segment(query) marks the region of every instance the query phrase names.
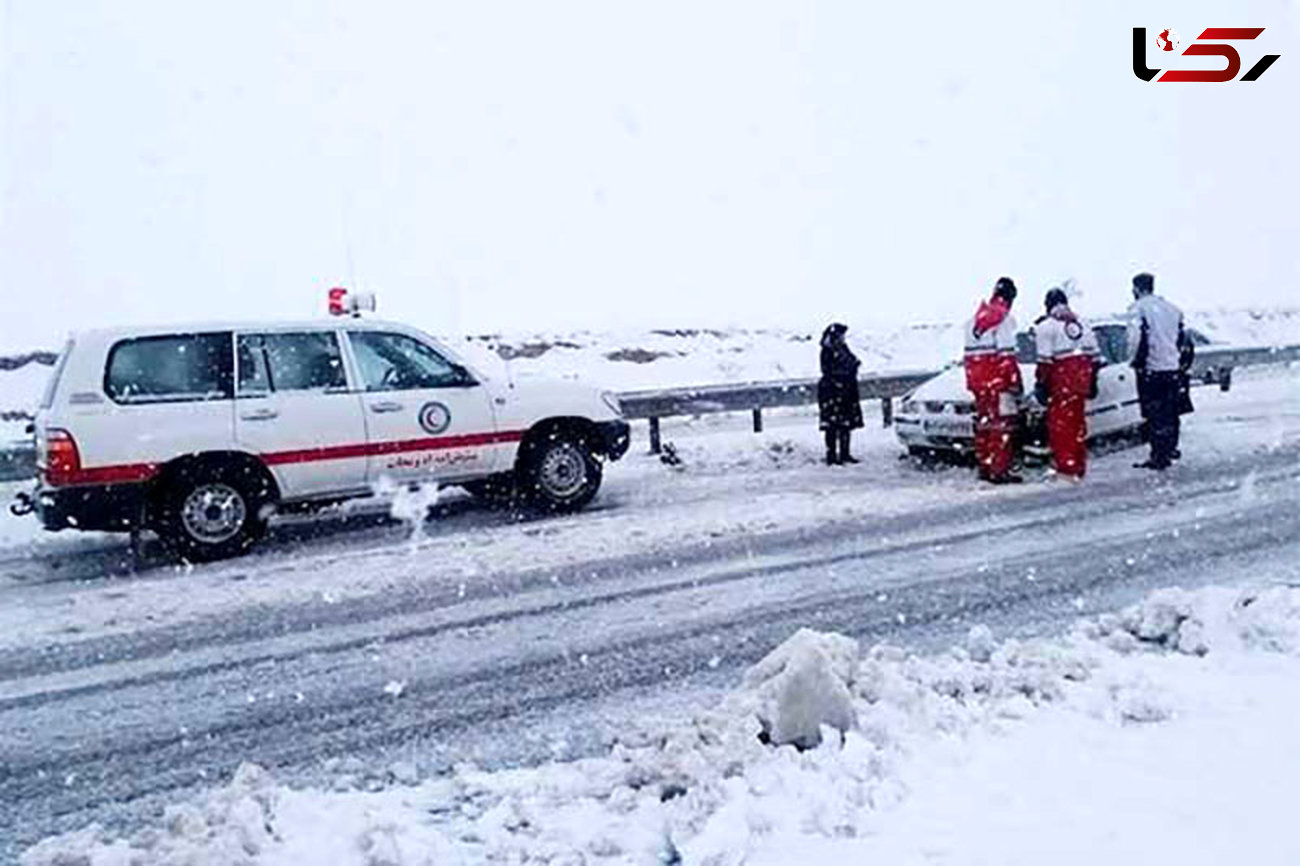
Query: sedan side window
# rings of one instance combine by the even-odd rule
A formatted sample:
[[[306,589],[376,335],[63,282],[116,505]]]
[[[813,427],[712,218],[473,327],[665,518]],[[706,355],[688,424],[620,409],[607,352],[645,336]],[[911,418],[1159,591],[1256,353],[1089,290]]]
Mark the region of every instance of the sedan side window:
[[[274,391],[346,390],[347,382],[337,335],[332,332],[241,334],[238,341],[238,392],[240,396],[258,396]]]
[[[423,342],[403,334],[372,331],[352,331],[349,335],[364,388],[368,391],[392,391],[457,387],[463,387],[474,384],[463,368],[449,361]]]

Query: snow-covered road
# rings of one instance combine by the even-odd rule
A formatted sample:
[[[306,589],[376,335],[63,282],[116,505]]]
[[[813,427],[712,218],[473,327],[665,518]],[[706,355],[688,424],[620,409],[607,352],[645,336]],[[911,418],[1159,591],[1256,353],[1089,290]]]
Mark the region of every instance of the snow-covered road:
[[[945,641],[977,622],[1014,632],[1050,630],[1080,613],[1111,609],[1157,586],[1259,580],[1300,553],[1300,380],[1291,372],[1244,376],[1230,395],[1201,390],[1182,467],[1158,479],[1130,470],[1133,451],[1102,456],[1083,486],[1046,479],[1017,489],[979,490],[964,469],[924,472],[902,460],[886,432],[868,433],[858,468],[817,466],[816,435],[803,415],[790,415],[756,438],[715,422],[668,428],[687,464],[678,471],[645,457],[614,468],[597,510],[570,518],[523,522],[452,497],[415,539],[406,526],[370,517],[283,526],[266,552],[245,560],[186,571],[163,566],[131,573],[118,540],[80,539],[24,544],[20,527],[2,526],[12,546],[0,552],[0,836],[3,858],[42,836],[97,820],[128,826],[184,790],[223,779],[243,760],[256,761],[289,778],[328,779],[344,754],[375,768],[406,760],[426,769],[467,758],[494,765],[591,752],[633,715],[662,712],[734,682],[738,673],[802,625],[913,646]]]

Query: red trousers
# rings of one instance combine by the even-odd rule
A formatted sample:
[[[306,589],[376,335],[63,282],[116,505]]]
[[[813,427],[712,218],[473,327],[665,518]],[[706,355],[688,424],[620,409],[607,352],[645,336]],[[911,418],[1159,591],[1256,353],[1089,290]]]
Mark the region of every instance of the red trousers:
[[[1010,472],[1013,460],[1013,442],[1017,419],[1015,415],[1005,416],[1001,414],[1001,391],[975,390],[975,451],[979,466],[980,478],[998,478],[1006,475]]]
[[[1050,396],[1047,414],[1048,437],[1057,472],[1063,475],[1081,478],[1085,475],[1087,454],[1086,445],[1086,408],[1087,398],[1085,394],[1056,392]]]
[[[1055,361],[1048,370],[1047,381],[1049,392],[1047,411],[1048,438],[1057,472],[1063,475],[1079,478],[1085,476],[1087,459],[1086,442],[1087,436],[1086,405],[1095,372],[1092,359],[1086,356],[1069,356]]]

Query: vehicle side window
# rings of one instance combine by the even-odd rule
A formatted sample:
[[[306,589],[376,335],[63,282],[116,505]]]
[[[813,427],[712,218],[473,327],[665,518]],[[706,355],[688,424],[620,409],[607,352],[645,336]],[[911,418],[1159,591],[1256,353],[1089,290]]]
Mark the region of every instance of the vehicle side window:
[[[363,386],[368,391],[390,391],[458,387],[472,384],[464,369],[442,357],[437,351],[420,341],[402,334],[371,331],[352,331],[349,336],[357,362]]]
[[[109,353],[106,365],[104,386],[106,394],[117,403],[171,402],[228,399],[232,396],[232,357],[230,332],[167,335],[124,340],[113,346]]]
[[[1037,362],[1037,347],[1035,335],[1034,331],[1025,331],[1017,334],[1017,361],[1022,364],[1033,364]]]
[[[273,392],[347,389],[347,382],[337,335],[332,332],[292,332],[287,333],[245,334],[238,337],[238,392],[240,396],[257,396]]]

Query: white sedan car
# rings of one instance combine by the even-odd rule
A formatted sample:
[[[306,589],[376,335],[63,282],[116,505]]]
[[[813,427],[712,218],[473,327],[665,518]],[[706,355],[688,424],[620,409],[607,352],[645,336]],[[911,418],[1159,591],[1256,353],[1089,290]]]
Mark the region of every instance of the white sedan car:
[[[959,362],[905,396],[895,421],[898,440],[914,456],[965,455],[972,453],[974,436],[974,398],[967,388],[964,367]],[[1128,365],[1127,326],[1121,320],[1093,324],[1104,364],[1099,373],[1097,398],[1089,401],[1087,410],[1089,440],[1138,434],[1142,424],[1134,371]],[[1021,400],[1021,440],[1031,452],[1045,441],[1044,410],[1032,397],[1036,361],[1035,342],[1031,331],[1018,334],[1018,358],[1027,393]],[[1210,342],[1202,335],[1192,330],[1192,338],[1199,346]]]

